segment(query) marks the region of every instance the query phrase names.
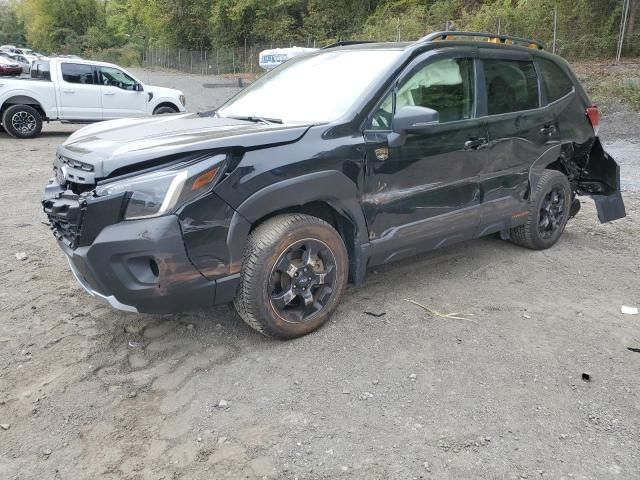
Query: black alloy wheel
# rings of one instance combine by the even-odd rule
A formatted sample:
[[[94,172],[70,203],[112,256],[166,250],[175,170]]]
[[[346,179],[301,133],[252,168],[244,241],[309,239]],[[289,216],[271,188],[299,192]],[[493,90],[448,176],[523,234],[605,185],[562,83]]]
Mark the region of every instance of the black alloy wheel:
[[[296,242],[285,251],[276,262],[272,269],[269,281],[269,287],[271,291],[271,304],[281,318],[288,322],[296,323],[308,321],[327,304],[333,292],[336,279],[336,261],[335,256],[329,247],[324,243],[316,239],[307,238]]]
[[[280,214],[262,222],[253,230],[248,239],[240,275],[240,282],[234,302],[238,314],[248,325],[267,336],[290,339],[302,336],[316,330],[329,319],[337,307],[347,283],[349,268],[349,258],[343,239],[333,226],[320,218],[301,213]]]
[[[538,229],[541,238],[546,239],[552,238],[559,228],[564,228],[563,221],[565,217],[565,194],[563,190],[560,186],[556,185],[552,189],[544,198],[539,210]]]
[[[566,175],[561,171],[547,169],[542,172],[537,183],[532,191],[524,224],[515,227],[510,230],[510,238],[515,243],[536,250],[546,249],[554,245],[563,233],[569,218],[573,196],[570,184]]]

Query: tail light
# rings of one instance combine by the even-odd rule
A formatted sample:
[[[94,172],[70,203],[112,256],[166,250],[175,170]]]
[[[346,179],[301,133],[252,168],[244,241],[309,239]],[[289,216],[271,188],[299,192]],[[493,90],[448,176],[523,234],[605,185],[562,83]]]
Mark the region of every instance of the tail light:
[[[593,128],[596,135],[598,134],[599,128],[600,119],[601,117],[599,109],[596,105],[591,106],[586,109],[586,114]]]

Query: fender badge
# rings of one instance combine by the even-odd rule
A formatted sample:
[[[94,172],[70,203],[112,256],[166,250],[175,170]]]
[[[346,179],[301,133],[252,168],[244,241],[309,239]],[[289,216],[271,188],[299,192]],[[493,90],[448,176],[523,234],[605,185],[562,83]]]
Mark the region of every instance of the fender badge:
[[[389,152],[388,147],[382,147],[374,150],[375,155],[378,161],[386,161],[389,157]]]

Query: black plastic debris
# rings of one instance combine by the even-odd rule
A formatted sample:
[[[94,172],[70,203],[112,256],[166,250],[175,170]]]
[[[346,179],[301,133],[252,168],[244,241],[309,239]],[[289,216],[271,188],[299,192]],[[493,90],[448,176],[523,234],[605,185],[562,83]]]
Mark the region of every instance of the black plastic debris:
[[[582,377],[581,375],[582,380],[586,382],[590,382],[591,380],[590,374],[586,373],[582,373]]]
[[[627,349],[632,352],[636,353],[640,353],[640,348],[628,347]]]
[[[386,312],[378,313],[376,313],[368,311],[364,311],[363,313],[370,316],[376,317],[378,318],[383,316],[386,315]]]

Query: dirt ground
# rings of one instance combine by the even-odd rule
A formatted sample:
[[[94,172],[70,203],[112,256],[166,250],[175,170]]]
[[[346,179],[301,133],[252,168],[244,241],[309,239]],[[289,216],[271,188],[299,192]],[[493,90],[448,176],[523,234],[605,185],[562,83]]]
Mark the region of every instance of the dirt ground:
[[[537,253],[491,237],[461,244],[371,271],[365,287],[348,291],[334,318],[321,331],[291,342],[266,339],[246,326],[229,306],[170,317],[117,312],[84,293],[76,283],[46,224],[39,202],[57,145],[77,126],[48,125],[40,138],[19,142],[0,132],[0,246],[0,479],[216,479],[221,478],[344,479],[636,479],[640,477],[640,354],[627,349],[640,347],[640,316],[621,315],[621,305],[640,306],[640,115],[619,110],[604,118],[602,135],[609,151],[621,162],[628,218],[601,226],[589,199],[555,248]],[[145,80],[185,89],[192,109],[218,105],[231,89],[202,89],[203,77],[144,72]],[[434,318],[406,300],[414,300],[442,312],[473,313],[469,321]]]

